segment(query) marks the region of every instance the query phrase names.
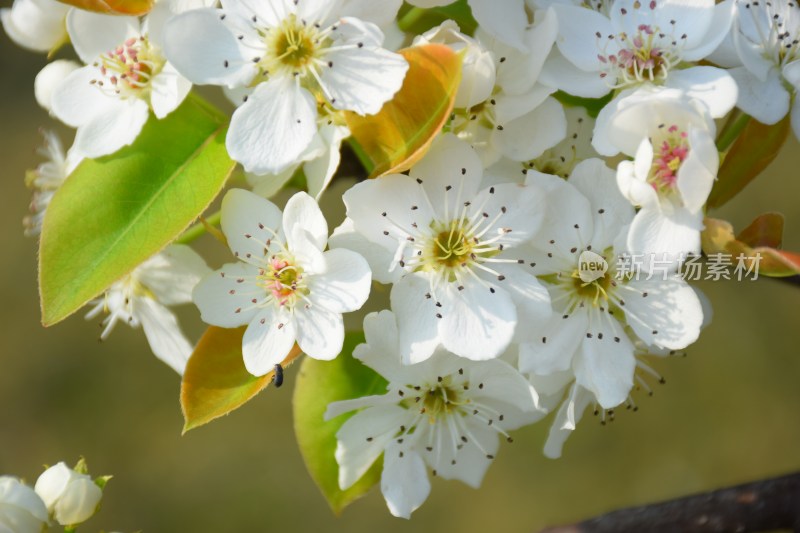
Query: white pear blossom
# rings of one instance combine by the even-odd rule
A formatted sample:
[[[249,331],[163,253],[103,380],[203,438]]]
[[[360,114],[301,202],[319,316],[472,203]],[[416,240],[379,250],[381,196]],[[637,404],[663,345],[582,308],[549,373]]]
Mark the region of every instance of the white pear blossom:
[[[516,248],[536,231],[542,220],[543,196],[537,187],[512,183],[480,188],[482,173],[481,161],[471,148],[449,133],[436,140],[427,155],[405,175],[390,175],[360,183],[345,193],[343,197],[355,236],[341,231],[333,245],[360,249],[372,264],[375,280],[392,283],[391,305],[397,316],[401,352],[406,363],[417,363],[431,356],[440,341],[448,351],[477,361],[498,357],[511,342],[517,324],[546,319],[551,312],[546,292],[516,253]]]
[[[0,476],[0,533],[41,533],[48,522],[48,512],[44,503],[35,491],[13,476]]]
[[[283,213],[272,203],[248,191],[234,188],[226,194],[222,206],[222,229],[231,250],[239,261],[224,266],[201,281],[195,289],[193,297],[205,322],[222,327],[248,326],[243,338],[243,356],[246,369],[255,376],[264,375],[284,360],[296,342],[305,354],[315,359],[328,360],[335,358],[341,351],[344,338],[343,313],[357,310],[365,303],[370,291],[371,277],[368,263],[356,252],[340,249],[325,251],[328,237],[327,223],[315,201],[307,193],[297,193],[289,200]]]
[[[499,448],[500,437],[512,441],[507,432],[540,419],[546,413],[538,409],[536,393],[522,375],[506,362],[499,360],[471,362],[442,350],[426,361],[415,365],[403,365],[397,352],[398,334],[393,312],[384,311],[368,315],[363,322],[367,343],[356,347],[353,356],[388,380],[386,394],[331,403],[327,408],[326,420],[356,409],[362,409],[345,422],[337,433],[336,459],[339,465],[339,485],[344,491],[361,478],[380,455],[384,455],[381,490],[392,515],[406,518],[425,501],[430,491],[427,468],[431,469],[434,476],[459,480],[477,489]]]
[[[626,324],[636,336],[649,345],[672,350],[684,348],[697,339],[703,318],[702,306],[695,292],[676,273],[664,272],[657,276],[647,276],[634,270],[625,261],[617,241],[633,218],[634,210],[616,187],[614,174],[600,159],[589,159],[576,166],[568,181],[532,171],[528,175],[528,181],[537,182],[548,191],[544,225],[532,241],[531,262],[535,262],[535,271],[550,291],[555,313],[550,320],[528,324],[524,331],[528,338],[520,347],[520,370],[543,376],[570,369],[574,373],[577,383],[594,394],[597,402],[605,409],[610,409],[625,401],[633,384],[635,367],[634,344],[625,330]]]
[[[503,0],[499,2],[495,0],[467,0],[472,14],[481,27],[494,38],[521,52],[527,52],[532,50],[531,44],[525,40],[525,32],[529,25],[529,17],[525,0]],[[422,8],[432,8],[451,4],[455,0],[408,0],[409,4]]]
[[[620,162],[617,172],[617,183],[622,193],[633,205],[641,208],[634,218],[627,237],[627,250],[633,253],[653,254],[676,261],[687,254],[700,255],[700,233],[703,228],[704,206],[714,183],[719,165],[719,157],[714,140],[715,126],[703,104],[687,99],[683,91],[668,89],[654,90],[643,88],[610,108],[598,132],[597,144],[619,147],[626,155],[635,156],[635,160]],[[640,139],[635,149],[633,139],[637,134]]]
[[[42,472],[35,485],[34,490],[39,495],[55,521],[64,526],[70,526],[79,524],[87,520],[95,514],[102,497],[102,489],[87,474],[71,469],[62,461]]]
[[[478,151],[485,166],[489,166],[503,157],[518,161],[525,161],[538,157],[546,150],[561,141],[566,136],[566,121],[563,108],[551,95],[556,89],[538,83],[538,78],[546,58],[556,38],[557,24],[554,11],[548,10],[537,14],[537,24],[526,29],[523,36],[530,50],[522,52],[478,30],[478,43],[470,42],[473,56],[484,58],[487,51],[494,61],[493,70],[481,59],[481,70],[470,72],[473,87],[460,87],[460,93],[466,91],[468,105],[454,108],[449,127],[458,136],[468,142]],[[458,51],[463,46],[452,37],[450,46]],[[478,102],[479,96],[488,95]],[[487,87],[493,81],[494,87]]]
[[[680,0],[615,0],[608,9],[608,15],[583,7],[558,3],[552,6],[558,16],[559,36],[557,40],[558,53],[553,55],[546,64],[543,80],[571,94],[592,98],[601,97],[614,89],[635,87],[645,84],[655,84],[684,89],[692,97],[704,100],[715,118],[722,117],[736,100],[736,84],[725,70],[710,66],[691,66],[716,50],[728,32],[732,21],[733,0],[726,0],[718,4],[713,0],[698,0],[691,2]]]
[[[454,104],[454,108],[469,108],[485,101],[491,97],[495,86],[496,76],[495,62],[492,53],[473,38],[461,33],[457,24],[450,19],[438,26],[414,38],[413,45],[417,46],[431,43],[444,44],[448,46],[456,52],[462,54],[462,65],[461,78]]]
[[[177,72],[164,56],[162,48],[164,23],[177,10],[207,4],[210,0],[163,0],[142,20],[136,17],[103,15],[75,9],[67,16],[67,27],[77,54],[86,65],[69,74],[53,89],[52,112],[58,119],[77,130],[75,149],[87,157],[97,157],[112,153],[134,141],[152,112],[159,119],[164,118],[179,106],[191,89],[191,83]]]
[[[10,8],[0,9],[0,20],[7,35],[18,45],[37,52],[51,52],[69,40],[65,25],[65,19],[71,7],[55,0],[15,0]]]
[[[304,153],[299,156],[297,163],[276,174],[259,175],[247,172],[245,174],[246,180],[256,194],[268,198],[276,194],[301,168],[306,180],[309,194],[318,200],[326,190],[338,168],[341,159],[340,148],[343,141],[350,136],[350,131],[340,118],[334,115],[320,116],[318,120],[318,130],[313,140]]]
[[[174,315],[167,307],[192,302],[191,290],[206,275],[211,272],[201,257],[188,246],[175,244],[144,262],[130,273],[107,289],[103,296],[91,302],[94,306],[85,317],[90,320],[104,312],[109,314],[104,319],[101,340],[107,338],[117,322],[124,322],[135,328],[141,326],[154,354],[181,375],[194,348],[182,333]]]
[[[543,152],[539,157],[526,161],[515,161],[508,158],[503,158],[487,169],[487,177],[515,176],[520,183],[524,182],[527,172],[531,170],[554,175],[567,179],[576,165],[586,159],[599,156],[592,146],[592,136],[595,125],[595,119],[590,116],[584,107],[578,106],[565,106],[564,111],[567,124],[566,137],[559,143]],[[488,183],[485,178],[484,184]]]
[[[764,124],[776,124],[791,111],[791,125],[796,137],[800,138],[800,108],[795,97],[800,84],[800,6],[793,0],[773,0],[762,2],[749,2],[737,1],[735,22],[732,31],[732,44],[741,64],[729,71],[739,85],[738,107]]]
[[[52,95],[60,83],[70,74],[82,66],[75,61],[63,59],[59,59],[47,64],[36,76],[34,82],[34,93],[37,103],[44,109],[52,113]]]
[[[34,191],[30,205],[31,214],[25,217],[23,221],[26,236],[35,236],[41,233],[45,212],[56,192],[82,159],[74,150],[69,150],[66,154],[58,137],[54,132],[43,130],[42,133],[45,139],[45,144],[37,152],[48,159],[26,174],[26,185]]]
[[[250,172],[256,174],[278,174],[297,162],[316,136],[319,109],[349,110],[365,116],[376,113],[401,87],[408,65],[403,57],[382,48],[383,34],[376,25],[346,15],[340,0],[327,2],[274,0],[250,3],[239,0],[224,0],[221,9],[193,10],[173,18],[167,26],[166,54],[180,71],[195,83],[254,88],[245,102],[234,112],[226,141],[228,152]]]

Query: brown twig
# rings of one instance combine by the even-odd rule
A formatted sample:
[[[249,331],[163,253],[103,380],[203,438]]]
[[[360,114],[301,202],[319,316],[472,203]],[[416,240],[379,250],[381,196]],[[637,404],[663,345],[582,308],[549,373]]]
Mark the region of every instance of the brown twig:
[[[800,533],[800,472],[788,475],[754,482],[659,503],[623,509],[574,524],[544,529],[543,533],[712,533],[742,533],[781,530]]]

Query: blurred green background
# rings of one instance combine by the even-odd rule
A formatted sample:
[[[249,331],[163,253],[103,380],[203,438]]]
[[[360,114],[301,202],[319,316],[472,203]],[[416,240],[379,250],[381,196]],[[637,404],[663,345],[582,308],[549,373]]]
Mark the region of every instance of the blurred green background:
[[[291,419],[292,369],[287,371],[287,384],[279,390],[269,390],[239,411],[182,437],[178,376],[152,356],[142,333],[119,325],[106,343],[98,343],[99,325],[77,315],[50,329],[40,327],[36,278],[36,240],[23,237],[22,224],[30,196],[23,183],[24,172],[41,161],[34,151],[42,143],[38,128],[56,125],[33,101],[33,80],[46,58],[18,49],[4,35],[0,36],[0,148],[2,171],[0,316],[0,474],[20,475],[33,484],[43,464],[86,457],[93,475],[113,474],[100,511],[81,531],[335,531],[388,533],[398,531],[535,531],[548,524],[569,522],[619,507],[649,502],[800,469],[800,312],[800,288],[769,280],[700,283],[715,307],[714,321],[685,358],[655,362],[667,381],[652,398],[638,395],[639,413],[621,412],[614,423],[604,427],[589,416],[571,437],[560,460],[548,460],[540,454],[550,420],[517,432],[514,443],[504,446],[479,491],[435,478],[430,498],[409,522],[391,517],[377,489],[335,518],[306,472],[294,440]],[[743,194],[715,215],[729,219],[741,230],[759,213],[778,210],[786,215],[786,248],[800,250],[800,153],[793,137],[776,163]],[[196,339],[203,328],[190,308],[182,316],[185,331]],[[66,144],[72,137],[60,130]]]

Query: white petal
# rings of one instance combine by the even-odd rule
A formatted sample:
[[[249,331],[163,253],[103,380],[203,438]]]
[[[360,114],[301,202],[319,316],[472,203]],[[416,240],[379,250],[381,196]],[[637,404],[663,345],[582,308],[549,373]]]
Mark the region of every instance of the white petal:
[[[86,66],[73,70],[55,87],[50,100],[53,115],[69,126],[76,128],[89,121],[93,116],[110,108],[114,109],[120,100],[112,96],[104,94],[92,81],[101,77],[98,69],[92,66]]]
[[[657,207],[645,207],[637,213],[631,224],[627,240],[627,249],[633,253],[646,254],[655,254],[659,260],[662,258],[676,262],[682,254],[700,254],[700,230],[702,226],[702,212],[692,213],[683,208],[676,209],[670,213],[665,213]]]
[[[297,343],[305,354],[315,359],[322,360],[332,360],[341,352],[344,339],[344,327],[341,314],[331,312],[316,306],[312,305],[308,308],[295,308],[295,318]]]
[[[335,125],[323,125],[318,131],[327,148],[323,154],[305,163],[303,169],[307,181],[309,192],[314,198],[318,200],[329,184],[339,166],[341,157],[340,150],[341,142],[351,134],[347,127]]]
[[[723,117],[735,106],[738,93],[737,84],[728,72],[719,68],[708,66],[698,66],[671,72],[666,82],[666,86],[685,90],[688,96],[699,100],[706,104],[712,117],[717,118]]]
[[[691,212],[698,212],[706,202],[715,181],[719,164],[719,155],[713,138],[705,131],[692,128],[688,133],[690,150],[689,154],[678,170],[676,183],[685,207]]]
[[[347,209],[347,216],[353,220],[355,229],[369,240],[389,250],[393,253],[397,250],[399,240],[404,240],[413,229],[412,224],[417,223],[419,227],[426,227],[435,218],[425,198],[425,190],[411,178],[404,175],[390,175],[373,180],[367,180],[357,184],[342,195]]]
[[[316,303],[328,310],[341,313],[354,311],[360,308],[367,300],[371,285],[371,275],[369,267],[365,259],[355,252],[344,249],[335,249],[324,253],[327,269],[324,274],[311,277],[309,281],[310,298]]]
[[[518,317],[518,323],[528,325],[540,323],[549,319],[552,314],[549,293],[534,275],[525,269],[531,270],[527,265],[507,265],[499,264],[494,266],[495,270],[506,276],[501,285],[509,294],[514,302]],[[519,326],[516,331],[519,335],[524,328]]]
[[[364,236],[357,232],[351,219],[347,218],[332,234],[329,241],[329,245],[332,250],[339,248],[353,251],[362,256],[367,262],[375,281],[385,284],[394,283],[403,275],[403,269],[395,268],[390,272],[390,268],[394,261],[393,252],[368,240]]]
[[[123,44],[127,39],[139,36],[140,26],[138,18],[127,16],[113,16],[100,14],[78,9],[71,9],[67,16],[67,28],[73,45],[78,55],[84,63],[89,64],[96,60],[99,56],[108,52]]]
[[[592,320],[594,329],[590,329],[591,338],[587,337],[583,339],[578,357],[574,359],[576,382],[594,393],[599,404],[605,409],[611,409],[624,402],[632,388],[636,361],[634,357],[634,348],[618,321],[612,319],[605,321]]]
[[[390,296],[392,309],[395,313],[398,327],[398,348],[404,363],[411,364],[423,361],[430,357],[439,343],[438,325],[436,316],[438,310],[432,297],[426,297],[430,292],[430,283],[425,275],[417,274],[408,274],[398,281],[392,287]]]
[[[202,279],[195,287],[192,295],[194,301],[201,313],[201,319],[208,324],[229,328],[249,324],[260,310],[251,304],[252,292],[257,286],[251,281],[258,273],[258,268],[241,262],[224,265],[221,269]],[[266,295],[265,290],[262,297]]]
[[[263,376],[274,369],[274,365],[279,364],[286,358],[295,343],[296,335],[295,321],[285,309],[276,310],[271,306],[261,310],[249,324],[244,334],[242,347],[244,363],[247,370],[255,376]]]
[[[102,497],[102,490],[92,480],[87,477],[82,477],[71,482],[68,490],[56,504],[54,511],[54,517],[62,525],[78,524],[87,520],[94,514],[99,504]]]
[[[770,71],[765,81],[761,81],[744,67],[729,69],[730,75],[735,79],[738,86],[738,97],[737,106],[760,122],[770,125],[778,122],[789,112],[790,100],[790,94],[783,85],[777,70]]]
[[[785,80],[789,83],[797,90],[800,86],[800,60],[796,60],[791,62],[784,66],[782,70],[782,74]]]
[[[265,243],[276,238],[276,234],[280,234],[281,212],[273,203],[249,191],[241,189],[230,189],[223,199],[221,209],[221,229],[227,240],[229,248],[234,255],[243,259],[250,256],[258,258],[265,257]]]
[[[597,71],[588,71],[582,70],[566,59],[558,50],[554,49],[544,64],[538,82],[553,87],[573,95],[586,98],[599,98],[606,95],[611,89],[608,83],[601,77]]]
[[[493,137],[501,151],[505,156],[518,161],[525,161],[533,159],[541,155],[545,150],[554,146],[566,137],[567,122],[562,105],[553,98],[547,98],[543,103],[531,112],[503,125],[503,130],[497,130],[493,133]],[[547,123],[547,127],[541,126]]]
[[[15,0],[10,8],[0,9],[0,18],[3,28],[10,39],[20,46],[38,52],[48,52],[67,41],[68,37],[65,26],[64,21],[70,6],[51,0]]]
[[[169,306],[192,302],[192,291],[197,283],[204,277],[213,273],[203,259],[189,245],[174,244],[169,246],[162,252],[139,267],[135,273],[140,283],[146,286],[156,297],[159,302]]]
[[[34,487],[34,490],[48,508],[51,509],[67,488],[68,483],[74,478],[74,473],[64,462],[60,462],[48,468],[39,476]]]
[[[353,17],[361,20],[370,22],[380,27],[386,26],[393,22],[402,4],[402,0],[344,0],[338,12],[342,13],[349,17]]]
[[[295,162],[313,139],[316,132],[317,106],[313,96],[291,78],[274,78],[259,85],[247,101],[234,112],[226,141],[226,146],[231,157],[242,164],[247,171],[259,174],[277,173]]]
[[[220,19],[222,12],[216,9],[199,9],[186,12],[174,17],[167,23],[164,35],[164,52],[168,60],[184,76],[196,84],[211,84],[235,87],[248,84],[256,72],[256,66],[250,59],[261,54],[247,49],[228,25]],[[249,27],[248,22],[242,22],[235,13],[225,13],[226,19],[231,26]],[[247,34],[248,42],[252,39]]]
[[[362,477],[383,452],[385,447],[397,433],[400,427],[409,417],[409,411],[396,405],[382,405],[368,408],[347,420],[336,433],[337,445],[335,455],[339,468],[338,482],[341,489],[346,490]]]
[[[732,31],[733,43],[741,62],[747,70],[761,82],[766,81],[769,73],[775,66],[765,52],[765,48],[762,41],[760,25],[754,18],[758,15],[753,15],[751,12],[743,13],[739,9],[737,15],[738,19]],[[755,42],[749,39],[745,35],[747,23],[750,23],[754,32]],[[766,14],[766,10],[761,13]]]
[[[456,190],[460,190],[459,195],[462,200],[472,199],[476,194],[480,185],[483,171],[482,165],[479,157],[472,147],[451,133],[446,133],[436,138],[430,149],[423,159],[413,166],[409,174],[411,178],[422,180],[424,189],[432,205],[443,215],[443,206],[453,194],[447,192],[446,187],[450,186]]]
[[[578,389],[575,393],[570,395],[570,399],[563,402],[558,412],[551,427],[544,449],[544,455],[552,459],[559,458],[562,452],[563,446],[566,440],[572,432],[588,406],[594,401],[593,395],[578,385],[576,384],[572,387]]]
[[[646,181],[650,171],[654,155],[652,143],[647,137],[641,142],[636,154],[634,161],[621,161],[617,168],[617,184],[622,195],[635,206],[647,206],[654,207],[658,205],[659,201],[658,195],[651,185]]]
[[[295,227],[300,228],[306,231],[310,237],[312,242],[320,251],[324,250],[327,243],[328,235],[328,229],[327,222],[315,200],[305,192],[299,192],[292,196],[287,203],[284,209],[283,216],[283,227],[288,237],[291,235]]]
[[[71,60],[60,59],[47,64],[36,76],[34,83],[34,91],[36,100],[39,105],[46,110],[51,111],[51,104],[52,96],[56,90],[57,86],[71,73],[80,67],[78,63]]]
[[[320,75],[329,99],[334,108],[354,111],[361,115],[369,115],[377,113],[385,102],[389,101],[402,86],[408,67],[407,61],[400,55],[375,46],[365,45],[361,47],[331,52],[324,57],[327,63]],[[346,24],[372,26],[371,24],[358,21],[354,19],[346,19]]]
[[[708,56],[718,48],[723,41],[729,37],[735,9],[735,4],[734,0],[725,0],[714,6],[712,18],[701,42],[692,44],[691,49],[687,46],[683,53],[683,59],[686,61],[698,61]]]
[[[520,346],[520,354],[519,367],[522,372],[540,375],[547,375],[570,368],[573,359],[588,329],[588,313],[579,310],[570,314],[554,313],[548,321],[540,323],[527,324],[525,334],[532,339]]]
[[[529,90],[537,80],[547,57],[555,41],[557,34],[557,24],[555,12],[551,10],[544,11],[544,16],[534,27],[524,30],[523,39],[528,51],[523,53],[511,48],[502,47],[495,45],[493,49],[495,56],[505,58],[497,66],[497,84],[508,94],[520,94]]]
[[[525,31],[528,21],[523,0],[509,0],[499,3],[494,0],[467,0],[475,18],[483,29],[497,39],[523,52],[528,51],[528,47],[524,39]]]
[[[175,317],[168,309],[151,298],[147,297],[134,298],[134,312],[141,323],[151,349],[156,356],[171,367],[177,372],[182,375],[185,369],[186,364],[194,348],[182,333]]]
[[[188,80],[178,73],[170,63],[167,63],[159,74],[154,77],[151,82],[151,92],[150,101],[154,114],[160,119],[165,117],[179,106],[188,94],[191,89],[192,85]]]
[[[800,105],[796,102],[792,105],[791,114],[791,124],[794,135],[800,140]]]
[[[655,275],[651,280],[640,280],[632,282],[623,287],[625,293],[625,313],[628,323],[639,337],[648,344],[670,349],[683,349],[695,341],[698,337],[703,318],[702,306],[694,290],[682,280],[672,278],[665,280]]]
[[[391,311],[385,310],[377,313],[373,312],[366,316],[363,323],[363,327],[367,343],[359,345],[354,349],[353,356],[360,361],[391,381],[399,381],[403,374],[403,370],[410,367],[404,367],[398,352],[398,332],[395,314]]]
[[[388,507],[393,516],[409,519],[412,513],[426,500],[430,490],[430,486],[424,462],[417,452],[406,451],[400,456],[402,447],[392,442],[386,449],[384,456],[384,465],[381,480],[381,490]]]
[[[597,245],[610,244],[619,233],[623,226],[629,224],[634,215],[634,209],[622,194],[616,184],[616,176],[613,170],[609,169],[602,159],[593,158],[580,162],[573,170],[568,181],[574,186],[590,201],[593,218],[594,234],[593,242]]]
[[[556,42],[559,50],[563,56],[581,70],[588,72],[595,72],[600,70],[600,63],[598,59],[598,33],[604,38],[609,35],[616,34],[608,18],[595,11],[577,6],[557,4],[553,6],[558,18],[559,30],[559,36]],[[607,54],[613,54],[616,50],[615,41],[608,41],[608,47]]]
[[[121,148],[134,142],[149,117],[149,109],[147,103],[139,99],[129,99],[123,100],[113,99],[114,105],[104,108],[102,113],[91,116],[90,120],[78,128],[73,148],[77,152],[87,157],[94,158],[113,153]]]
[[[461,481],[474,489],[478,489],[499,448],[498,433],[483,423],[479,425],[473,423],[466,422],[470,435],[469,441],[454,455],[448,453],[440,453],[438,457],[439,461],[433,461],[429,454],[425,456],[432,468],[436,470],[437,476],[446,479],[455,479]],[[444,444],[445,449],[452,448],[449,444]],[[431,454],[437,454],[437,449]]]
[[[440,310],[441,318],[438,327],[439,334],[444,347],[455,354],[476,361],[497,358],[506,348],[512,339],[517,321],[516,309],[510,295],[502,287],[502,281],[492,293],[487,287],[472,280],[464,283],[462,291],[451,284],[446,286],[444,295],[440,297],[442,306]]]

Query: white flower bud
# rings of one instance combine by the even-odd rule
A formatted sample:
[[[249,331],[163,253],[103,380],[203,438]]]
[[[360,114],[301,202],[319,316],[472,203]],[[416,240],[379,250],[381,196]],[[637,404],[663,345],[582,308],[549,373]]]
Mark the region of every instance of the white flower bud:
[[[35,490],[44,502],[48,511],[58,523],[65,526],[78,524],[84,522],[94,514],[102,496],[102,490],[89,476],[75,471],[61,462],[49,468],[40,476],[35,485]]]
[[[47,64],[37,75],[34,84],[34,92],[37,103],[47,111],[51,111],[51,100],[53,92],[60,82],[80,66],[77,62],[70,60],[60,59]]]
[[[455,22],[448,20],[418,37],[414,41],[414,45],[422,45],[430,43],[437,43],[446,45],[455,51],[463,53],[462,72],[462,77],[455,100],[455,108],[470,108],[490,98],[495,85],[496,75],[494,60],[491,53],[487,50],[476,40],[460,32],[458,26]]]
[[[0,476],[0,532],[10,531],[16,533],[40,533],[48,519],[47,510],[41,499],[33,490],[22,483],[16,478],[8,476]]]

